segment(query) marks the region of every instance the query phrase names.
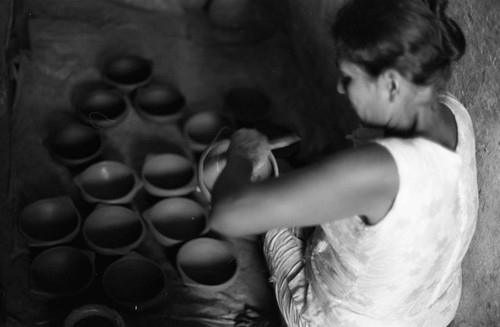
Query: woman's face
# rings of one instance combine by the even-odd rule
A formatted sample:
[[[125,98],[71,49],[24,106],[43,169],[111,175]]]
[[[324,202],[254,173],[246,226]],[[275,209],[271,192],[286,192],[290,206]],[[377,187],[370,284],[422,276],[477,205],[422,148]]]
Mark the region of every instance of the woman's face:
[[[391,114],[389,104],[386,100],[382,83],[379,79],[375,79],[370,76],[359,66],[350,62],[342,61],[339,64],[340,74],[337,86],[337,91],[341,94],[346,95],[362,122],[369,125],[376,126],[384,126],[389,122]]]

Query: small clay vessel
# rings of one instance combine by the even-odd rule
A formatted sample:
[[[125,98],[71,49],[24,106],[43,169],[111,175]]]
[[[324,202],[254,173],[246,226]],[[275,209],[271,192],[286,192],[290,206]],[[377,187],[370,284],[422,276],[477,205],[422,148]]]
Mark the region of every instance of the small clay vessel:
[[[171,246],[200,236],[208,231],[207,216],[207,210],[195,201],[187,198],[178,197],[174,197],[161,200],[144,212],[143,216],[147,223],[152,234],[159,243],[164,246]]]

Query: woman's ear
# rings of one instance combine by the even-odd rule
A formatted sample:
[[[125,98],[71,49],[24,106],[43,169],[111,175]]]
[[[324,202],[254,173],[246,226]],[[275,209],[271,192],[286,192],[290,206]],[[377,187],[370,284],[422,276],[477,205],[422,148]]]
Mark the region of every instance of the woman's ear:
[[[394,102],[398,96],[401,92],[402,82],[402,76],[396,70],[390,69],[389,69],[382,74],[382,81],[390,102]]]

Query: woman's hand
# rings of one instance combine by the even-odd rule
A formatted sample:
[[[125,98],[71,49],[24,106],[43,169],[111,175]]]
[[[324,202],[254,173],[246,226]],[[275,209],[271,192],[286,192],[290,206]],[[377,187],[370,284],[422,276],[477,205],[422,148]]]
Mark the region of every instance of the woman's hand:
[[[230,139],[231,142],[227,151],[227,157],[228,159],[235,156],[241,156],[251,161],[253,168],[253,179],[259,176],[263,170],[268,170],[269,164],[269,158],[271,149],[267,137],[254,129],[250,129],[242,128],[235,132]]]

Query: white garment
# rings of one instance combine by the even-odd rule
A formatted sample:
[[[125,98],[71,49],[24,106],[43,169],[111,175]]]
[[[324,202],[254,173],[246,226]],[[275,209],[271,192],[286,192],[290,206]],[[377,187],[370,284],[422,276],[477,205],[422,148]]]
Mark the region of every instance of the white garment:
[[[442,97],[442,102],[451,109],[457,122],[458,140],[456,151],[451,151],[436,143],[421,137],[405,139],[397,138],[378,139],[374,141],[387,148],[395,160],[399,174],[400,184],[397,196],[391,209],[381,222],[373,226],[366,225],[359,216],[338,220],[318,226],[306,245],[296,237],[291,229],[274,230],[267,233],[264,246],[282,315],[288,326],[377,327],[434,327],[447,326],[455,316],[461,293],[461,263],[469,245],[475,229],[478,206],[474,135],[471,120],[465,108],[455,99],[448,95]]]

